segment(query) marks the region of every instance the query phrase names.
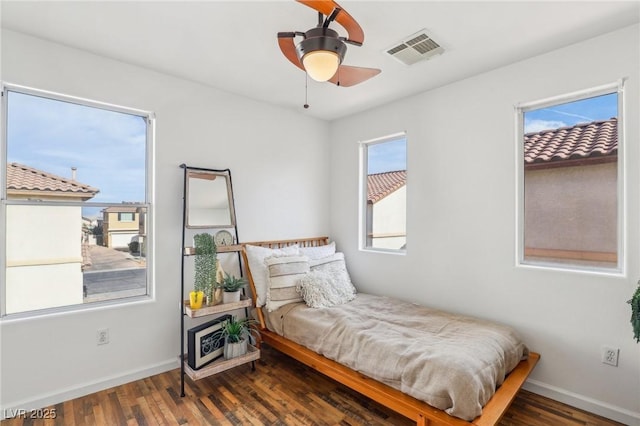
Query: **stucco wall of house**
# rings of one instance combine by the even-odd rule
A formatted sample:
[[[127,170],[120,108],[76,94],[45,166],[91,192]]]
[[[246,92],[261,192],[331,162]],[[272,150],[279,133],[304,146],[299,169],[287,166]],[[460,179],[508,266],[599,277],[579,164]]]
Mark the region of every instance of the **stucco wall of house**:
[[[525,248],[558,249],[572,251],[592,251],[608,253],[616,253],[618,249],[617,222],[617,163],[603,164],[530,170],[525,170]]]
[[[108,224],[109,230],[113,231],[130,230],[137,232],[139,227],[139,213],[133,213],[133,220],[119,220],[119,213],[115,212],[110,212],[112,213],[108,213],[108,222],[104,222]],[[128,211],[126,214],[130,214]]]
[[[82,217],[80,208],[67,206],[43,206],[33,207],[13,205],[7,207],[6,227],[7,239],[6,253],[7,313],[13,313],[44,308],[77,304],[83,302],[83,287],[81,242],[82,236]]]
[[[373,236],[372,243],[372,247],[377,248],[399,249],[403,247],[406,242],[406,236],[398,236],[398,234],[406,234],[406,185],[405,185],[372,205],[372,230]],[[396,235],[392,237],[388,235]]]

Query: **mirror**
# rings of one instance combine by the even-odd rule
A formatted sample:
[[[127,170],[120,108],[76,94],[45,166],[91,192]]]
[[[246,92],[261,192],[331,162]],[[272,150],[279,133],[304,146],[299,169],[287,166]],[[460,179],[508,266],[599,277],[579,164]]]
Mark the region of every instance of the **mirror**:
[[[221,171],[199,171],[189,170],[187,174],[186,193],[186,227],[191,228],[226,228],[235,226],[235,216],[233,198],[229,170]]]

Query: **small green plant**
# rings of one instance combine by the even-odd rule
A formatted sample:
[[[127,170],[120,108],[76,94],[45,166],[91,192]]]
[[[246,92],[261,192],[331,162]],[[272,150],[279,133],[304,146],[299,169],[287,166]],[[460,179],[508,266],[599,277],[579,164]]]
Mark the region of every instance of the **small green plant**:
[[[140,250],[140,246],[139,242],[135,241],[133,241],[128,244],[129,252],[132,253],[138,253]]]
[[[226,320],[221,324],[221,329],[217,332],[216,341],[225,340],[229,343],[239,343],[246,337],[252,335],[257,336],[258,334],[257,330],[252,326],[258,322],[250,318],[244,318],[238,320],[236,316],[232,316],[231,319]]]
[[[247,284],[244,278],[238,278],[225,272],[225,276],[222,283],[223,290],[226,292],[234,292],[239,290]]]
[[[638,281],[638,286],[636,290],[631,299],[627,301],[631,306],[631,322],[634,334],[634,337],[637,343],[640,343],[640,281]]]
[[[194,235],[195,255],[195,268],[194,287],[195,291],[203,291],[210,304],[213,300],[213,293],[215,285],[217,269],[217,248],[212,235],[205,233]]]

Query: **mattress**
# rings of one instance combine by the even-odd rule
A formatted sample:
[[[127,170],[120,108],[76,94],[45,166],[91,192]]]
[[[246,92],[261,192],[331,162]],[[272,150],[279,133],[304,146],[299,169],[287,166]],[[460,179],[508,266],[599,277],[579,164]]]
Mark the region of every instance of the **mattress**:
[[[269,313],[265,311],[267,327],[272,331],[352,369],[423,401],[456,417],[469,421],[480,415],[483,407],[503,382],[506,376],[522,359],[526,359],[529,351],[516,332],[511,327],[462,315],[457,315],[386,297],[359,293],[355,300],[342,305],[325,308],[311,308],[301,302],[289,304]]]

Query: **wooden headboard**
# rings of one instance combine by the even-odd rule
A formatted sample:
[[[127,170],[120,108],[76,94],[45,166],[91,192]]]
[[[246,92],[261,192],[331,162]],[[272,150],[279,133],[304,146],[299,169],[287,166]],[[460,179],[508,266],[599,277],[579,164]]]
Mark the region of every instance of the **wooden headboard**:
[[[256,308],[256,310],[261,329],[266,329],[266,326],[263,312],[261,307],[257,307],[256,299],[257,295],[254,281],[249,266],[247,255],[245,249],[245,245],[251,245],[275,249],[297,244],[299,247],[313,247],[327,245],[329,242],[329,237],[318,237],[295,239],[281,240],[263,241],[242,243],[242,257],[247,273],[247,279],[250,286],[253,304]]]

